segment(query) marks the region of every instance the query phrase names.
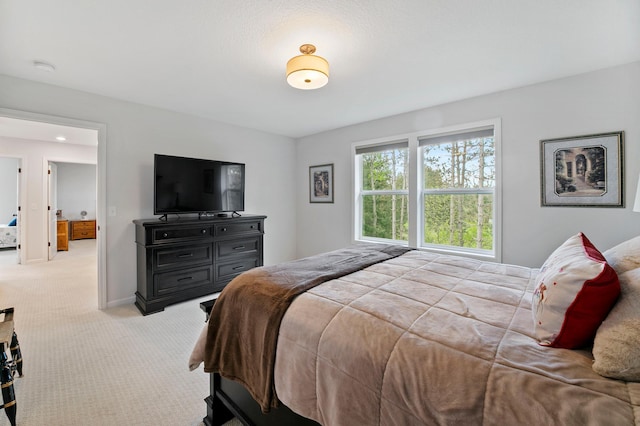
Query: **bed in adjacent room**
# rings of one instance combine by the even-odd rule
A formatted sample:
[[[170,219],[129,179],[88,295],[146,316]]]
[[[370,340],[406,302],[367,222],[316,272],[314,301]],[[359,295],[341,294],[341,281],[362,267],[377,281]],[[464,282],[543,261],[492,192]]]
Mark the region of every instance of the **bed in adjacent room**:
[[[14,224],[8,223],[10,224],[0,224],[0,248],[4,248],[17,247],[17,227],[14,222]]]
[[[219,424],[236,415],[248,424],[399,425],[440,424],[490,425],[497,424],[640,425],[640,236],[601,254],[582,233],[559,246],[540,269],[535,269],[378,245],[349,248],[293,262],[248,271],[230,283],[215,303],[210,319],[194,349],[190,365],[193,369],[203,361],[205,370],[212,373],[206,424]]]

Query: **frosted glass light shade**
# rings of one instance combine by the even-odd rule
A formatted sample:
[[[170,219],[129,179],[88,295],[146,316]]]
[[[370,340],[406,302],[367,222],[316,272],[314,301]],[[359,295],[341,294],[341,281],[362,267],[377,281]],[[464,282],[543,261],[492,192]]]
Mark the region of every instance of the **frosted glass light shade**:
[[[320,88],[328,83],[329,75],[329,64],[324,58],[311,54],[315,51],[315,47],[308,45],[303,45],[300,50],[305,54],[294,57],[288,61],[286,69],[287,80],[288,84],[297,89],[307,90]],[[307,53],[302,49],[306,46],[310,46]]]
[[[635,212],[640,212],[640,176],[638,182],[638,183],[633,210]]]

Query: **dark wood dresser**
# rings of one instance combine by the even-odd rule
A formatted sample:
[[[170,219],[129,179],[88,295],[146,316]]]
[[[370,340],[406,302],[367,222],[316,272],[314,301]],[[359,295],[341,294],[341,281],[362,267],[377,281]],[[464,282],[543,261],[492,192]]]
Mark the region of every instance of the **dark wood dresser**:
[[[137,280],[136,305],[144,315],[161,311],[168,305],[221,291],[230,280],[245,271],[263,264],[263,240],[265,215],[244,215],[243,216],[222,218],[216,217],[160,220],[156,219],[146,219],[134,220],[137,252]]]

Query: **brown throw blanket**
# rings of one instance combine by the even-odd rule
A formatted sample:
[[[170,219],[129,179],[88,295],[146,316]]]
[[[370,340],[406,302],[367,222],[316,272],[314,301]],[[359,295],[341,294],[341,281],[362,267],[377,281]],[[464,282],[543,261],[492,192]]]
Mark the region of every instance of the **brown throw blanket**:
[[[323,282],[340,277],[377,263],[402,255],[411,249],[399,246],[376,244],[361,244],[311,257],[267,267],[255,268],[237,277],[228,285],[217,299],[209,320],[204,359],[204,371],[217,372],[225,377],[242,383],[265,412],[278,405],[273,378],[277,342],[280,324],[286,310],[297,295]]]

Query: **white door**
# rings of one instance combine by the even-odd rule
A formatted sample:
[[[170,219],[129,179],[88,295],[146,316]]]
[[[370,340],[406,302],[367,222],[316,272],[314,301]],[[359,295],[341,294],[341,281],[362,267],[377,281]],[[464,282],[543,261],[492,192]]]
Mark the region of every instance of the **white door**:
[[[57,166],[55,163],[49,162],[48,167],[48,212],[49,234],[49,252],[48,259],[51,260],[57,253],[57,218],[56,214],[57,206]]]

